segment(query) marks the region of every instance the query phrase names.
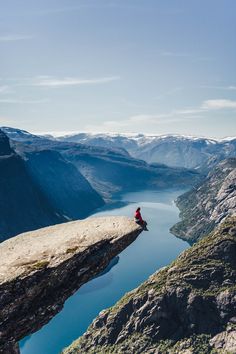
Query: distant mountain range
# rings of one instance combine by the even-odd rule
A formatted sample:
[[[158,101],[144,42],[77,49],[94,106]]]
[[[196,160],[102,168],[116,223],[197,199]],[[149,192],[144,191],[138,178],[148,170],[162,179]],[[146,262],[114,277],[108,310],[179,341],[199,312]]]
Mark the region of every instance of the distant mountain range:
[[[132,156],[135,158],[141,159],[150,164],[155,163],[160,163],[175,167],[183,167],[193,169],[197,169],[203,172],[209,171],[210,169],[220,161],[226,158],[236,156],[236,138],[231,138],[219,140],[213,139],[192,137],[190,136],[172,135],[154,136],[139,134],[101,134],[79,133],[80,134],[75,134],[58,137],[57,140],[71,142],[75,142],[89,145],[109,148],[124,149]]]
[[[44,136],[39,136],[17,129],[4,127],[1,131],[1,174],[0,203],[1,220],[0,225],[1,241],[22,232],[70,220],[85,218],[106,202],[110,202],[115,193],[154,188],[185,187],[194,185],[199,179],[199,173],[187,169],[168,167],[162,164],[154,164],[150,165],[144,161],[131,157],[124,148],[108,148],[58,140]]]
[[[199,179],[198,173],[182,168],[177,167],[173,168],[160,164],[149,164],[144,161],[130,156],[128,152],[123,148],[119,147],[109,147],[90,145],[63,140],[50,138],[47,136],[40,136],[34,135],[22,130],[10,128],[2,128],[11,140],[14,147],[19,154],[24,155],[27,153],[44,150],[51,150],[59,152],[67,161],[71,162],[88,181],[95,190],[107,200],[110,200],[113,195],[118,192],[133,191],[148,188],[159,188],[180,187],[192,185]]]

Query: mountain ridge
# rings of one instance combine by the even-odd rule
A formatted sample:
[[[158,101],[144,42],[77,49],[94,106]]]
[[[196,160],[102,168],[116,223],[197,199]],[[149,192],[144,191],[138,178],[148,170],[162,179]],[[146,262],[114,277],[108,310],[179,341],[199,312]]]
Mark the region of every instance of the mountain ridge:
[[[59,152],[65,159],[73,164],[84,177],[88,180],[91,185],[105,200],[109,202],[112,196],[118,192],[126,192],[149,188],[166,188],[175,186],[192,185],[201,177],[197,172],[179,167],[169,167],[162,164],[150,164],[140,159],[132,157],[126,152],[124,148],[107,148],[103,146],[92,146],[84,144],[72,142],[62,142],[55,139],[51,140],[47,138],[37,137],[26,134],[22,135],[20,130],[16,130],[12,128],[8,128],[8,136],[13,139],[12,143],[17,152],[23,156],[28,152],[47,149]]]
[[[142,159],[149,163],[163,163],[169,166],[176,167],[194,168],[204,172],[209,171],[211,167],[221,160],[229,157],[236,156],[236,137],[220,139],[216,139],[172,134],[168,135],[156,135],[134,134],[114,134],[110,133],[106,134],[84,133],[79,133],[55,138],[55,140],[76,142],[84,144],[114,148],[122,148],[128,151],[130,155],[136,158]]]

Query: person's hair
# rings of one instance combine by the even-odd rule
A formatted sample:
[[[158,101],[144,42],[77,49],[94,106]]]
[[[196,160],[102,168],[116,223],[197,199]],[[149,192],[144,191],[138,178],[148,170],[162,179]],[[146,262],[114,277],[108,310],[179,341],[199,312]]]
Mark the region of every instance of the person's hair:
[[[136,210],[137,213],[140,209],[140,208],[139,206]]]

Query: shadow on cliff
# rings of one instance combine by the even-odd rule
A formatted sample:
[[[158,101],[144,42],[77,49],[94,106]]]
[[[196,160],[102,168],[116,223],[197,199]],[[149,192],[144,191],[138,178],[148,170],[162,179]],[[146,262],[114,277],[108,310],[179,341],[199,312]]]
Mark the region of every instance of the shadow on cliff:
[[[79,289],[79,293],[83,295],[106,287],[112,282],[113,276],[112,274],[108,274],[112,268],[116,266],[119,262],[119,256],[118,256],[111,260],[111,261],[104,271],[99,274],[99,275],[95,277],[89,282]],[[105,275],[107,274],[107,276],[102,279],[99,280],[99,283],[96,282],[96,278],[97,279]]]

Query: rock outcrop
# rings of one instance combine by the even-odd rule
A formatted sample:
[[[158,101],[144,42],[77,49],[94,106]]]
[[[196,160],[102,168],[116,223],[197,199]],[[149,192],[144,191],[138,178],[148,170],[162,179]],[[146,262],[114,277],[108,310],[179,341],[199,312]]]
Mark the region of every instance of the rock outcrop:
[[[142,230],[135,222],[126,217],[102,217],[98,218],[91,218],[81,221],[76,221],[49,227],[19,235],[0,244],[0,256],[1,260],[0,273],[0,353],[17,353],[16,342],[39,329],[61,310],[66,299],[71,295],[83,284],[105,269],[111,259],[135,240]]]
[[[236,277],[236,216],[229,218],[211,234],[184,252],[169,266],[162,269],[153,275],[139,287],[126,295],[113,307],[100,313],[82,337],[65,350],[64,354],[92,353],[101,354],[119,354],[124,353],[135,354],[148,353],[157,354],[232,353],[236,353],[236,289],[235,285]]]
[[[236,158],[231,158],[221,162],[213,171],[209,173],[206,179],[199,186],[177,198],[177,205],[180,210],[180,216],[182,220],[171,228],[171,232],[177,236],[191,242],[189,243],[195,242],[214,229],[216,225],[225,220],[227,216],[236,213]]]

